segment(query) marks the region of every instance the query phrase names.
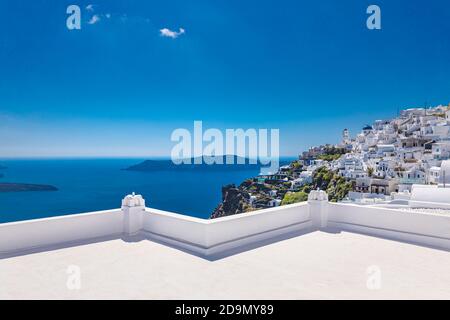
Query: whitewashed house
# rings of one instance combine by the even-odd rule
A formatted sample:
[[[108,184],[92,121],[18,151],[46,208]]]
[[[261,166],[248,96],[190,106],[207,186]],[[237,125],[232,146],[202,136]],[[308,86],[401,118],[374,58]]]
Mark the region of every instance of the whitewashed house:
[[[414,168],[401,172],[399,175],[399,184],[411,185],[414,184],[425,184],[426,180],[425,179],[426,176],[424,171],[421,170],[416,167],[412,167]]]
[[[426,114],[426,110],[423,108],[408,108],[410,109],[402,110],[400,114],[402,118],[403,117],[406,118],[414,116],[425,116]]]
[[[393,144],[377,144],[376,148],[377,154],[378,156],[383,157],[394,157],[395,155],[395,145]]]
[[[389,159],[383,159],[379,161],[376,167],[376,172],[380,174],[383,177],[393,177],[394,175],[394,170],[397,164],[397,162],[393,160]]]
[[[441,169],[440,167],[432,166],[428,171],[427,182],[431,184],[439,184],[440,175]]]
[[[437,142],[432,144],[432,154],[434,158],[435,159],[442,160],[446,160],[450,158],[450,141],[440,141],[442,142]]]
[[[295,179],[292,181],[291,182],[291,188],[292,190],[296,190],[300,188],[306,184],[312,183],[313,181],[313,172],[311,171],[304,171],[300,173],[299,178]]]
[[[356,181],[355,187],[355,191],[361,193],[368,193],[369,191],[371,178],[367,177],[362,177],[364,178],[357,178]]]

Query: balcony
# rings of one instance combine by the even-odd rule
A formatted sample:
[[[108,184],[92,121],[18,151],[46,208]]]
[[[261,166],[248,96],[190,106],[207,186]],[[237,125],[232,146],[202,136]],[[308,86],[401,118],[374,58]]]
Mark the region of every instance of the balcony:
[[[399,184],[425,184],[425,178],[399,178]]]
[[[203,220],[145,207],[145,202],[140,196],[128,195],[119,209],[69,216],[0,224],[0,299],[262,299],[402,298],[450,298],[450,275],[447,271],[450,260],[450,215],[409,212],[384,208],[335,203],[328,203],[326,193],[313,191],[307,202],[212,220]],[[73,270],[79,270],[80,284],[76,289],[68,283]],[[374,287],[371,276],[380,276],[378,285]]]

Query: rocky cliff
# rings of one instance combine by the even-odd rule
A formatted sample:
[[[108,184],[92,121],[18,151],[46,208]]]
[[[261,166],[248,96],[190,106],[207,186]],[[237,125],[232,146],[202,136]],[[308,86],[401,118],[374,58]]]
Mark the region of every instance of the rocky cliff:
[[[251,211],[252,208],[249,202],[250,201],[250,197],[247,192],[244,192],[238,188],[234,185],[229,185],[222,187],[222,201],[212,214],[210,218],[213,219],[225,216],[233,215],[245,212]]]

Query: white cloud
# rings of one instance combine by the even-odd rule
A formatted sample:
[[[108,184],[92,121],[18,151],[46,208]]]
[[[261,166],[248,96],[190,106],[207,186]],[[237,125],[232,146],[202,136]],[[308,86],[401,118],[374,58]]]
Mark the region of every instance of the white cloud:
[[[92,25],[100,21],[100,17],[98,15],[94,15],[88,22],[88,24],[91,24]]]
[[[111,18],[111,14],[110,13],[106,13],[105,16],[107,19]]]
[[[94,10],[94,5],[92,4],[90,4],[86,6],[86,10],[89,11],[93,12]]]
[[[163,37],[168,37],[174,39],[178,37],[183,34],[185,34],[185,29],[181,28],[179,28],[179,31],[173,31],[167,28],[164,28],[160,30],[160,35]]]

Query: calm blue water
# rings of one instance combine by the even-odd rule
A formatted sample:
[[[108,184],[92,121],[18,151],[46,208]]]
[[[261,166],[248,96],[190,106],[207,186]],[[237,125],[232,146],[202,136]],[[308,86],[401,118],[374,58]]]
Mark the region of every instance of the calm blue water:
[[[170,171],[148,172],[137,172],[120,170],[140,162],[144,159],[91,159],[59,160],[5,160],[0,162],[9,168],[0,171],[6,176],[0,178],[0,182],[47,184],[54,185],[60,191],[50,192],[34,192],[0,193],[0,223],[109,209],[120,207],[122,198],[126,195],[135,192],[144,196],[147,206],[159,209],[207,219],[221,199],[221,186],[232,182],[238,184],[244,180],[258,174],[257,170],[220,172],[174,172]]]

